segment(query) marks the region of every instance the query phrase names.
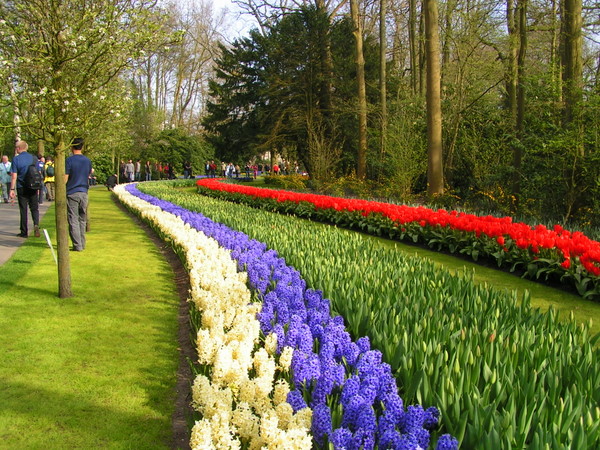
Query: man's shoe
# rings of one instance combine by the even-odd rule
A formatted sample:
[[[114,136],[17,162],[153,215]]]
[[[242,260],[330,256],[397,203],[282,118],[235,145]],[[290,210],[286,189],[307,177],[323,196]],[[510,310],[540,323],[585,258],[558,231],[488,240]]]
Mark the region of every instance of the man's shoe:
[[[27,234],[20,233],[16,235],[18,237],[27,238]]]
[[[36,225],[34,228],[34,233],[35,237],[40,237],[40,231],[38,226]]]

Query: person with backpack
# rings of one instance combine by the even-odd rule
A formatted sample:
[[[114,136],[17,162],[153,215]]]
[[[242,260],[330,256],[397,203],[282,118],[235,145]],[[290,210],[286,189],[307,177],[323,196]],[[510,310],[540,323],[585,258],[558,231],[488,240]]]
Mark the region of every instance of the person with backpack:
[[[44,180],[44,184],[46,188],[46,199],[49,201],[55,201],[55,170],[53,158],[49,156],[46,161],[44,168],[45,176]]]
[[[20,140],[15,143],[15,149],[17,154],[13,159],[11,167],[11,176],[10,199],[17,197],[20,211],[20,233],[16,235],[24,238],[28,237],[28,219],[27,208],[30,210],[34,226],[34,233],[35,237],[40,237],[39,222],[38,190],[42,188],[42,178],[40,173],[37,169],[37,156],[27,152],[28,148],[27,142]]]

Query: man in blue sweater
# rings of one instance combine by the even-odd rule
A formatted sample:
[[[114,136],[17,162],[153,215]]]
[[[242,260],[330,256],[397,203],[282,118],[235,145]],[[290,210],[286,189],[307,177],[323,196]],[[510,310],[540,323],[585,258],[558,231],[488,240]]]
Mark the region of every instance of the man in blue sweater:
[[[20,213],[20,232],[17,236],[26,238],[28,235],[28,219],[27,208],[30,210],[34,225],[34,235],[40,238],[39,223],[38,191],[30,189],[25,185],[25,177],[29,167],[33,164],[37,164],[38,158],[34,155],[27,152],[28,148],[27,142],[20,140],[16,142],[15,147],[17,154],[13,159],[11,169],[11,177],[10,198],[13,199],[17,195]]]
[[[89,186],[89,177],[92,172],[92,165],[90,159],[83,155],[82,152],[84,142],[82,138],[74,138],[71,145],[72,155],[66,159],[65,176],[67,199],[67,208],[69,231],[74,251],[84,251],[86,242],[85,235],[87,220],[88,190]]]

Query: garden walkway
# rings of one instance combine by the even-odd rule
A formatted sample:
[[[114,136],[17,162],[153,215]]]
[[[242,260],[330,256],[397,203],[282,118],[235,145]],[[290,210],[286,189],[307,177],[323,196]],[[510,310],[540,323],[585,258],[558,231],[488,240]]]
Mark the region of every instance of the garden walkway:
[[[19,231],[19,221],[20,219],[18,203],[4,203],[0,201],[0,265],[8,261],[17,249],[26,240],[16,236]],[[40,221],[53,202],[45,202],[39,207],[40,215]],[[29,214],[29,224],[32,225],[31,218]],[[31,227],[30,235],[33,236],[33,230]],[[43,234],[39,239],[44,239]]]

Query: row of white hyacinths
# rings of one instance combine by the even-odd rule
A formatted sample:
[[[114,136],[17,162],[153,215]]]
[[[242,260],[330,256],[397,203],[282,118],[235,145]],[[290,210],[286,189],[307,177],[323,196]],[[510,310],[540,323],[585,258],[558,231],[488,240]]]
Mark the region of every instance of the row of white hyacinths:
[[[241,448],[242,442],[250,448],[312,448],[312,439],[310,433],[312,410],[307,407],[294,414],[291,405],[286,401],[290,388],[286,378],[291,362],[292,348],[285,349],[279,357],[275,358],[276,334],[272,334],[265,340],[260,339],[260,326],[255,316],[262,305],[252,302],[246,282],[247,273],[236,271],[236,264],[231,258],[228,250],[221,248],[215,240],[183,223],[181,219],[128,193],[123,185],[115,186],[115,192],[123,203],[170,238],[175,246],[183,250],[189,272],[191,285],[190,300],[201,313],[201,324],[197,337],[198,363],[211,367],[210,378],[201,374],[195,378],[192,389],[194,407],[203,416],[193,427],[190,445],[194,449],[225,448]]]

